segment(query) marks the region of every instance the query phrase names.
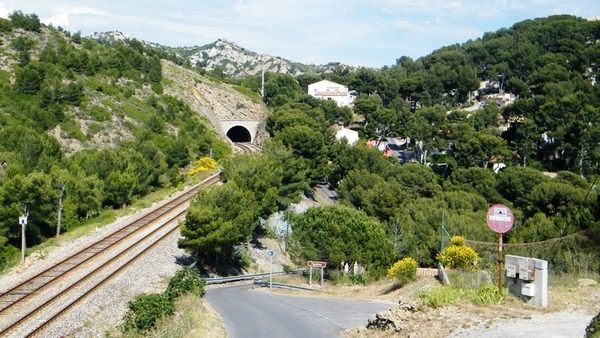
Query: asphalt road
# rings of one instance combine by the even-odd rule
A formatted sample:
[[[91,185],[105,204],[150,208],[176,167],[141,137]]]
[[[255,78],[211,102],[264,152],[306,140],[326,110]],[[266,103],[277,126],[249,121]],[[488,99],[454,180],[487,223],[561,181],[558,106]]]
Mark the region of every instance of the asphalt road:
[[[295,337],[339,337],[339,333],[344,330],[366,325],[368,317],[377,312],[390,308],[394,304],[381,302],[371,302],[356,300],[294,296],[284,295],[264,289],[253,290],[251,285],[239,285],[227,287],[221,287],[207,289],[206,299],[215,310],[219,312],[225,323],[230,338],[245,337],[280,337],[284,338]]]

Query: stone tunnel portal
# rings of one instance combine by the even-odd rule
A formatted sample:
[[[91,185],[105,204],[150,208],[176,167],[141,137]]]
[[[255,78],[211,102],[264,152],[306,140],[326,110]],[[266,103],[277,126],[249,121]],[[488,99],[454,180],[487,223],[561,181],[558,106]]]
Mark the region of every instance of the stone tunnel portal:
[[[252,142],[252,137],[248,129],[242,126],[237,125],[233,127],[228,130],[226,135],[230,138],[231,141],[236,142],[245,142],[247,143]]]

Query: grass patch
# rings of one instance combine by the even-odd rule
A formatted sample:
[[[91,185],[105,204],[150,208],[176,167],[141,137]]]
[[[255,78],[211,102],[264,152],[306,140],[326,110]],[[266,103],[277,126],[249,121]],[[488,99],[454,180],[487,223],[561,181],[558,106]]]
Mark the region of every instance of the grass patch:
[[[102,103],[103,105],[110,108],[111,110],[115,111],[120,110],[120,109],[117,103],[113,102],[112,100],[106,99],[102,101]]]
[[[245,96],[255,103],[257,103],[261,101],[260,94],[251,90],[249,88],[241,86],[233,86],[233,89]]]
[[[585,274],[559,274],[549,273],[548,283],[549,287],[571,288],[576,286],[579,279],[591,279],[596,281],[600,281],[600,274],[591,273]]]
[[[287,274],[283,275],[273,275],[273,282],[276,283],[288,284],[293,285],[308,286],[308,281],[307,277],[300,274]],[[313,281],[314,286],[320,284],[320,276],[318,273],[319,277],[319,281]],[[269,276],[265,277],[265,281],[269,282]],[[314,270],[313,273],[314,275]]]
[[[504,300],[505,296],[505,290],[502,290],[502,294],[498,293],[498,289],[496,285],[487,284],[476,288],[462,288],[454,286],[441,286],[421,291],[418,295],[424,304],[436,308],[446,304],[468,303],[472,303],[477,305],[498,304]]]
[[[135,120],[140,121],[147,123],[148,118],[148,114],[142,111],[137,107],[131,105],[125,104],[124,104],[122,108],[125,115],[130,117]]]

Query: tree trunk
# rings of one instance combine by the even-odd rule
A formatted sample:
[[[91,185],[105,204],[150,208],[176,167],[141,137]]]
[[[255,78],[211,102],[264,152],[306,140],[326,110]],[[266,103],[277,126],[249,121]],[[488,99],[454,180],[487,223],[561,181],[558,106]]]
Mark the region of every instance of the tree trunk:
[[[581,148],[579,154],[579,166],[580,176],[583,177],[584,177],[583,168],[585,158],[585,154],[586,152],[582,143]]]

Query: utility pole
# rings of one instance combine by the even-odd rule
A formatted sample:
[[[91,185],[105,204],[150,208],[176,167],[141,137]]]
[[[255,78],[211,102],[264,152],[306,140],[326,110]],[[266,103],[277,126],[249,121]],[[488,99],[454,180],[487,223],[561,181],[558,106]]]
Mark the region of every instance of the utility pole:
[[[262,74],[261,91],[261,99],[264,103],[265,99],[264,88],[264,63],[262,66]]]
[[[268,255],[270,258],[270,281],[269,285],[270,289],[272,289],[273,277],[273,263],[274,251],[275,250],[272,249],[268,250]]]
[[[24,265],[25,257],[25,248],[26,246],[25,231],[27,223],[27,219],[28,215],[27,214],[27,210],[23,215],[19,217],[19,223],[21,226],[21,236],[22,238],[21,242],[22,246],[21,259],[21,263],[22,267]]]

